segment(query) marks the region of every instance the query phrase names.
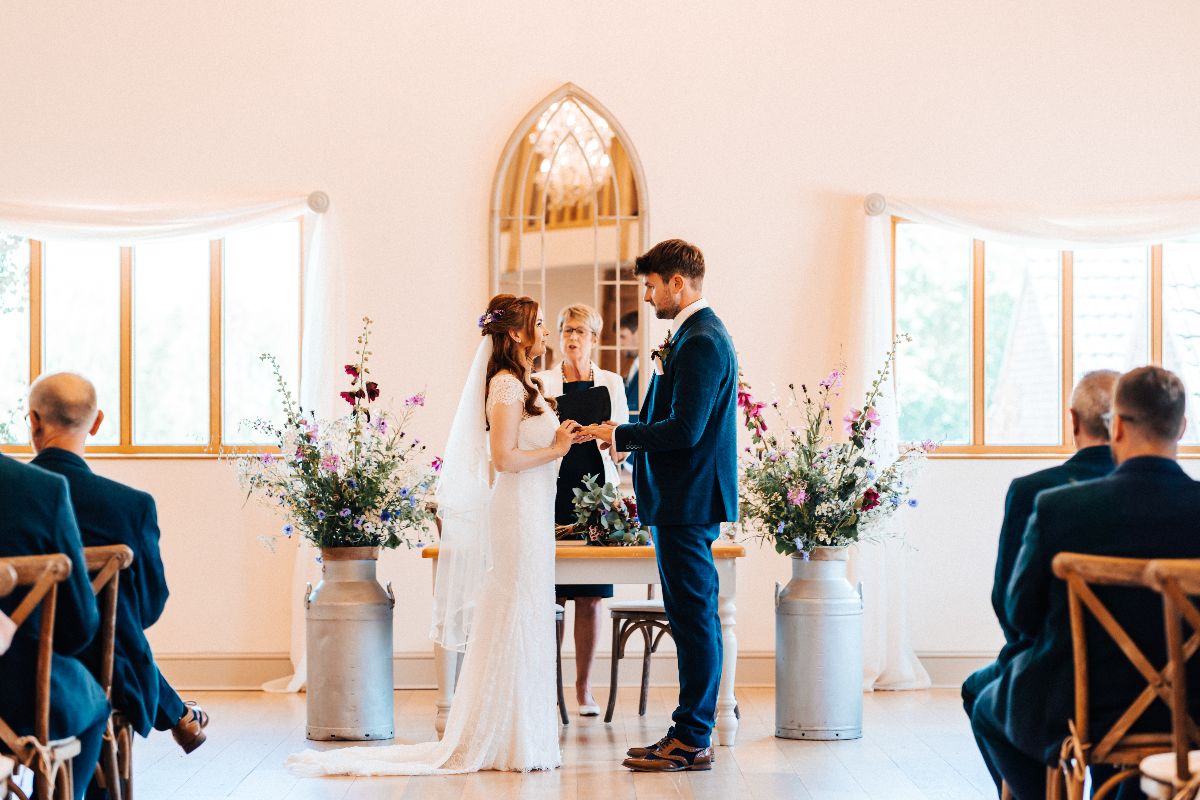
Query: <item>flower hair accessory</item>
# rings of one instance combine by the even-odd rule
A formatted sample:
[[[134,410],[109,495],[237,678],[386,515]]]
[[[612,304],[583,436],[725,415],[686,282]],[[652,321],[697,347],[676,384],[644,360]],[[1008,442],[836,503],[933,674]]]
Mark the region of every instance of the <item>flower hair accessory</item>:
[[[504,310],[497,310],[487,312],[479,318],[478,326],[482,331],[489,325],[504,315]]]

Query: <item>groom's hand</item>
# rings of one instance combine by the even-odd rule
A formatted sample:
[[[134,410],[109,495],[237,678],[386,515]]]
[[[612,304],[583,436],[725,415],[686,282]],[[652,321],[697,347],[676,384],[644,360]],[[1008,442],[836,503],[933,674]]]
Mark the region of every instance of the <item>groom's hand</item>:
[[[610,420],[599,424],[587,426],[586,431],[591,438],[599,442],[601,449],[608,449],[614,446],[614,439],[617,423]]]

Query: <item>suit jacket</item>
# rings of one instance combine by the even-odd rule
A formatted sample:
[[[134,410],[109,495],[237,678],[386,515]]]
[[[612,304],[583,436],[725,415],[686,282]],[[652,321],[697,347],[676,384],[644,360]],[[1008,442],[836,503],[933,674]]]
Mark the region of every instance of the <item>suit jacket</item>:
[[[704,308],[689,317],[674,334],[662,374],[653,377],[639,422],[617,427],[614,440],[618,450],[633,453],[633,481],[642,523],[649,525],[701,525],[738,519],[737,454],[737,360],[731,336],[711,308]]]
[[[77,735],[107,714],[108,704],[98,684],[77,656],[90,644],[99,624],[99,615],[83,557],[80,536],[72,510],[66,483],[61,477],[0,454],[0,557],[65,553],[73,563],[71,576],[58,586],[54,634],[54,654],[51,669],[51,737]],[[37,641],[41,625],[40,611],[21,626],[9,650],[0,659],[0,714],[19,734],[33,733]],[[0,599],[0,610],[11,615],[26,593],[22,590]]]
[[[1050,562],[1059,551],[1132,558],[1200,558],[1200,525],[1195,514],[1200,505],[1200,483],[1187,476],[1176,462],[1165,458],[1141,457],[1128,460],[1104,478],[1042,492],[1035,501],[1035,512],[1028,523],[1009,587],[1005,610],[1018,635],[1030,643],[1013,657],[997,681],[992,708],[976,710],[990,714],[1020,751],[1050,763],[1068,732],[1068,720],[1074,716],[1073,659],[1066,584],[1053,576]],[[1100,737],[1145,686],[1144,680],[1089,614],[1086,635],[1093,678],[1090,697],[1093,737]],[[1158,595],[1147,589],[1100,587],[1095,593],[1156,666],[1166,661],[1161,602]],[[1167,707],[1157,700],[1136,728],[1170,729]],[[1189,682],[1200,680],[1200,670],[1194,659],[1189,668]],[[1193,701],[1193,714],[1200,703],[1199,693]]]
[[[40,453],[31,463],[66,478],[84,547],[123,544],[131,548],[135,556],[131,567],[120,574],[114,661],[113,705],[127,716],[135,729],[144,736],[150,732],[158,703],[159,673],[144,631],[159,619],[169,595],[159,548],[159,531],[154,500],[149,494],[93,473],[82,457],[64,450],[49,447]],[[85,662],[99,675],[100,649],[98,641],[84,656]]]
[[[999,660],[1003,661],[1010,657],[1018,644],[1019,637],[1005,610],[1005,598],[1025,529],[1034,509],[1034,500],[1039,493],[1047,489],[1103,477],[1111,472],[1114,466],[1110,448],[1106,445],[1082,448],[1063,464],[1035,472],[1012,481],[1006,497],[1004,517],[999,539],[991,601],[1006,641]]]

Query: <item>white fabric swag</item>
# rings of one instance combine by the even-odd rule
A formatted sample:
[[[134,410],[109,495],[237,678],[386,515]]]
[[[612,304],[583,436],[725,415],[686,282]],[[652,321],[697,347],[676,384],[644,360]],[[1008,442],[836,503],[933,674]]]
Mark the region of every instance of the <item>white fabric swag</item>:
[[[218,239],[233,231],[303,217],[304,245],[304,294],[299,399],[304,408],[313,410],[321,417],[331,417],[335,411],[336,345],[343,340],[342,331],[346,317],[341,282],[334,279],[339,273],[336,222],[327,194],[317,191],[307,195],[289,195],[236,205],[131,207],[127,206],[44,206],[0,202],[0,232],[40,240],[66,240],[131,245],[146,241],[200,237]],[[320,580],[315,549],[296,536],[297,546],[287,554],[293,558],[290,653],[294,674],[263,685],[269,691],[298,691],[305,685],[305,626],[303,600],[306,583]]]

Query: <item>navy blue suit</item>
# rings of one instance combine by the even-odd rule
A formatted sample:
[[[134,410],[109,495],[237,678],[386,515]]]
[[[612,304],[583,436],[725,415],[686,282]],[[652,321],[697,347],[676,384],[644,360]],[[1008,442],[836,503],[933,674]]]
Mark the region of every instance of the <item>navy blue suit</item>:
[[[666,610],[677,649],[680,681],[680,702],[673,716],[676,737],[691,747],[709,747],[721,672],[722,646],[717,604],[718,579],[711,551],[722,521],[737,520],[737,360],[731,337],[714,312],[705,307],[686,319],[674,334],[662,375],[653,377],[642,411],[641,422],[617,427],[614,439],[617,450],[633,454],[633,482],[642,523],[652,527]]]
[[[82,752],[72,760],[76,798],[83,797],[96,766],[110,707],[97,681],[77,657],[89,646],[99,626],[99,615],[83,556],[80,536],[71,507],[66,483],[61,477],[0,455],[0,557],[43,555],[59,553],[67,555],[72,563],[72,575],[58,587],[51,680],[50,738],[79,737]],[[0,657],[0,715],[22,736],[34,733],[37,638],[40,630],[40,612],[21,626],[8,652]],[[20,591],[0,600],[0,610],[11,614],[25,594]]]
[[[1023,645],[1005,610],[1005,603],[1008,587],[1026,526],[1034,508],[1034,501],[1038,494],[1048,489],[1103,477],[1111,472],[1114,466],[1110,449],[1106,444],[1081,449],[1063,464],[1041,470],[1013,480],[1008,490],[999,541],[991,599],[993,608],[1005,638],[1005,644],[999,654],[997,660],[970,675],[962,686],[962,695],[967,716],[972,714],[975,699],[987,684],[999,677],[1003,667]]]
[[[79,455],[57,448],[46,448],[32,461],[34,465],[65,477],[84,547],[124,544],[134,552],[133,564],[120,575],[114,659],[113,705],[125,715],[138,733],[145,737],[153,727],[168,730],[184,715],[185,705],[161,675],[154,661],[150,645],[144,633],[161,615],[169,595],[159,548],[160,537],[154,500],[150,495],[94,473]],[[86,663],[99,675],[100,648],[98,643],[83,657]]]
[[[1052,575],[1051,561],[1059,551],[1132,558],[1200,558],[1200,529],[1195,518],[1200,502],[1200,482],[1194,481],[1171,459],[1151,457],[1129,459],[1104,478],[1042,492],[1037,497],[1008,588],[1005,611],[1019,638],[1028,641],[977,698],[971,725],[984,747],[984,759],[1007,780],[1017,800],[1044,795],[1044,765],[1055,759],[1073,713],[1074,697],[1072,647],[1066,585]],[[1089,618],[1087,637],[1090,665],[1104,679],[1092,681],[1090,696],[1093,733],[1107,729],[1145,686],[1145,681],[1098,625]],[[1161,602],[1150,590],[1101,587],[1095,593],[1156,666],[1166,661]],[[1156,702],[1134,729],[1170,729],[1166,705]],[[1189,681],[1200,680],[1200,664],[1189,664]],[[1193,704],[1193,715],[1200,707],[1199,694]]]

